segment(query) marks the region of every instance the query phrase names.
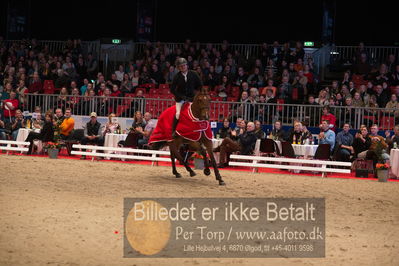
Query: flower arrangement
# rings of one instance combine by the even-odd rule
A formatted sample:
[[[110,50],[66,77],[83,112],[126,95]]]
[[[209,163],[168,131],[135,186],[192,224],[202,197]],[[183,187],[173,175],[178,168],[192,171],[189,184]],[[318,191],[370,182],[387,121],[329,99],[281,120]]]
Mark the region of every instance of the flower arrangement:
[[[379,170],[388,170],[389,168],[389,164],[387,163],[377,163],[376,165],[376,169]]]
[[[193,158],[198,159],[204,159],[204,156],[203,156],[197,152],[195,152],[192,156]]]
[[[57,142],[48,142],[45,146],[46,149],[59,149],[61,148],[61,144]]]

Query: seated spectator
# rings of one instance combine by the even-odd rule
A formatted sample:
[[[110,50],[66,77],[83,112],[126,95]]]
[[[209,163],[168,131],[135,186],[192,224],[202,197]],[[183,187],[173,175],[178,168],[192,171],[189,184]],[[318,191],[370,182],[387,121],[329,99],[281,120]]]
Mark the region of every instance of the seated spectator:
[[[30,142],[29,150],[27,154],[32,154],[33,148],[33,141],[36,140],[40,140],[44,142],[49,142],[53,141],[54,137],[53,116],[52,112],[47,112],[45,116],[45,121],[42,128],[39,133],[32,131],[29,134],[26,140],[24,141],[29,142]]]
[[[272,92],[273,97],[276,97],[277,88],[274,85],[274,80],[272,79],[268,79],[267,82],[267,86],[262,88],[262,90],[260,94],[263,95],[267,95],[267,90],[271,90]]]
[[[140,127],[136,127],[136,133],[140,134],[141,136],[142,137],[138,139],[138,145],[140,149],[141,147],[142,149],[143,145],[148,144],[148,141],[152,133],[156,126],[156,120],[154,120],[149,112],[146,112],[144,115],[145,126],[144,128]]]
[[[69,138],[71,134],[72,130],[73,132],[75,121],[74,123],[74,118],[71,117],[72,113],[70,108],[66,108],[65,111],[65,115],[63,120],[59,127],[60,127],[60,133],[61,139],[65,140]]]
[[[392,94],[390,100],[386,105],[385,108],[388,109],[393,109],[386,112],[390,115],[390,117],[395,117],[395,124],[398,124],[399,122],[399,103],[397,99],[397,95],[396,94]]]
[[[113,84],[112,87],[112,91],[110,95],[112,97],[122,97],[121,92],[118,85],[117,84]]]
[[[371,140],[369,136],[368,131],[366,126],[364,126],[360,128],[360,132],[357,132],[354,139],[353,144],[353,146],[355,157],[362,159],[366,158],[367,152],[369,149],[371,144]]]
[[[282,79],[282,83],[280,85],[278,89],[278,99],[284,100],[285,103],[290,103],[291,96],[292,92],[292,86],[289,82],[289,78],[286,76],[285,75]]]
[[[365,107],[366,106],[367,106],[369,102],[370,98],[370,96],[367,92],[367,88],[363,83],[361,86],[360,84],[359,90],[360,96],[363,101]]]
[[[216,93],[217,93],[219,97],[226,98],[229,96],[230,96],[231,86],[230,82],[227,75],[222,75],[222,77],[221,81],[216,88]]]
[[[7,140],[7,134],[11,133],[9,131],[9,130],[6,129],[6,123],[4,121],[0,120],[0,140]]]
[[[377,143],[379,142],[381,143],[383,148],[381,156],[381,159],[385,160],[389,160],[389,155],[387,152],[387,150],[388,146],[383,137],[378,135],[378,125],[375,124],[371,126],[370,130],[370,134],[369,136],[371,140],[371,144],[369,148],[369,151],[373,151],[375,152],[377,148]]]
[[[302,127],[302,139],[303,144],[309,144],[313,142],[313,136],[311,132],[308,129],[309,122],[307,121],[303,121],[302,123],[301,121]]]
[[[375,94],[377,101],[378,106],[382,107],[381,108],[385,107],[389,100],[388,97],[387,92],[382,89],[384,88],[380,85],[377,85],[375,88]]]
[[[259,139],[265,139],[266,137],[266,133],[263,131],[261,122],[258,120],[257,119],[254,123],[255,125],[255,129],[254,133],[258,140]]]
[[[227,137],[231,137],[232,128],[230,126],[230,122],[228,118],[224,118],[222,127],[218,130],[219,137],[223,139]]]
[[[257,140],[256,136],[254,132],[255,126],[253,122],[248,122],[246,132],[242,134],[238,137],[237,142],[228,137],[225,138],[219,147],[214,151],[220,151],[220,163],[218,167],[222,168],[227,166],[227,153],[231,153],[233,152],[240,151],[240,154],[247,155],[252,154]]]
[[[35,111],[36,112],[32,113],[32,121],[31,128],[36,132],[40,132],[40,131],[44,125],[45,121],[42,120],[42,117],[41,108],[38,106],[35,107]],[[52,120],[53,122],[53,119]]]
[[[249,86],[259,88],[263,86],[264,84],[264,80],[262,74],[260,72],[260,68],[255,66],[253,74],[251,74],[248,78],[247,83],[248,81]]]
[[[104,136],[109,133],[116,133],[119,129],[120,131],[120,126],[118,122],[113,121],[116,116],[114,113],[110,113],[108,117],[108,121],[105,126],[103,133]],[[92,115],[94,113],[93,111]]]
[[[31,93],[36,94],[43,93],[43,85],[40,79],[39,73],[38,72],[34,72],[32,80],[30,83],[28,90],[30,94]]]
[[[336,118],[330,111],[330,107],[328,106],[324,106],[322,112],[323,110],[322,118],[321,116],[321,121],[325,120],[329,122],[329,128],[334,131],[335,131],[336,119]]]
[[[337,134],[336,139],[336,159],[339,161],[349,162],[351,154],[354,154],[355,152],[353,145],[353,139],[354,141],[353,135],[349,133],[350,125],[349,123],[345,123],[343,127],[343,130]]]
[[[394,128],[394,135],[390,136],[387,136],[386,140],[385,140],[386,142],[389,146],[389,150],[395,147],[395,143],[396,143],[396,147],[399,148],[399,125],[396,125]]]
[[[285,136],[285,132],[282,128],[282,124],[281,121],[278,120],[274,122],[273,128],[271,132],[270,137],[271,138],[274,140],[279,141],[284,141],[286,137]]]
[[[336,137],[335,132],[330,129],[330,125],[329,121],[325,120],[323,120],[321,124],[321,131],[319,135],[319,144],[330,144],[330,151],[332,152],[334,148],[335,144],[335,139]]]
[[[24,118],[21,110],[17,109],[15,112],[15,117],[10,120],[7,119],[6,121],[11,125],[11,131],[12,139],[15,141],[17,138],[19,131],[20,128],[25,128],[26,126],[26,122]],[[6,124],[6,128],[8,127]]]
[[[60,108],[64,109],[68,107],[67,98],[67,97],[69,94],[69,93],[66,87],[62,87],[60,91],[59,96],[57,98],[57,107]]]
[[[314,101],[320,105],[324,106],[329,104],[329,96],[326,90],[325,91],[324,89],[319,92],[319,97],[315,99],[316,100]]]
[[[355,117],[356,108],[353,107],[352,102],[352,96],[351,98],[350,96],[345,98],[345,108],[341,109],[341,114],[339,120],[339,126],[342,127],[343,127],[343,123],[350,121],[354,121]]]
[[[102,130],[102,125],[97,120],[97,114],[93,111],[90,115],[90,121],[85,125],[84,130],[84,136],[81,141],[80,141],[82,145],[93,144],[102,146],[104,143],[104,139],[102,134],[103,128]],[[83,160],[86,159],[86,155],[82,155],[81,159]],[[86,151],[83,148],[82,151]]]
[[[297,120],[294,124],[294,126],[293,130],[290,131],[290,136],[289,134],[288,141],[292,144],[304,144],[303,134],[302,129],[302,124],[298,121]]]
[[[363,101],[359,92],[355,92],[352,100],[352,106],[357,107],[364,107],[365,105]]]
[[[61,124],[63,121],[65,117],[64,118],[63,112],[61,108],[57,108],[55,111],[54,118],[53,120],[55,125],[61,125]]]

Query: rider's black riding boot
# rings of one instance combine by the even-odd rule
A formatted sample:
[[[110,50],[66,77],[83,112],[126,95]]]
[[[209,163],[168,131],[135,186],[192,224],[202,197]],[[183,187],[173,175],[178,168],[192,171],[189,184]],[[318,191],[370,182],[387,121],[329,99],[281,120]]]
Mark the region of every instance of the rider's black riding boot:
[[[176,136],[176,128],[179,121],[175,116],[174,119],[172,126],[172,137],[175,138]]]

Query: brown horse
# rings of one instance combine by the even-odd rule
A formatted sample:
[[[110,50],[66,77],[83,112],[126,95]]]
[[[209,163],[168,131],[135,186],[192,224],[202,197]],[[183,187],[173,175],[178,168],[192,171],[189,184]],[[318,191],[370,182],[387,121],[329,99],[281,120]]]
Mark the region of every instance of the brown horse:
[[[204,174],[206,175],[210,175],[209,162],[207,158],[208,153],[216,178],[220,185],[225,185],[225,182],[223,181],[218,169],[216,161],[213,154],[213,148],[212,141],[207,138],[202,132],[199,141],[192,141],[182,137],[177,134],[175,138],[171,142],[158,143],[151,148],[158,149],[165,145],[169,146],[172,165],[172,172],[176,178],[182,178],[181,174],[177,172],[175,163],[175,159],[178,159],[184,166],[191,176],[195,176],[196,174],[190,167],[179,152],[180,147],[184,144],[188,145],[190,150],[199,152],[204,158],[204,167],[205,165]],[[210,103],[211,99],[206,88],[202,88],[196,95],[191,106],[191,111],[194,117],[198,118],[200,120],[204,120],[208,121],[209,117]]]

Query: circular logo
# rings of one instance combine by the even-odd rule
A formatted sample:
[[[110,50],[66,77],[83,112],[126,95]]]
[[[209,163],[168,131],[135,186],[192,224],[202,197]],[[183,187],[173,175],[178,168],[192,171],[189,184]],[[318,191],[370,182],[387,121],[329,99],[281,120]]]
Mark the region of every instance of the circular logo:
[[[144,255],[154,255],[161,251],[167,244],[169,240],[171,232],[171,222],[168,217],[166,220],[156,219],[149,219],[145,216],[159,217],[160,210],[164,207],[156,201],[146,200],[139,203],[140,209],[139,211],[137,206],[131,209],[126,220],[125,231],[127,239],[133,249]]]

